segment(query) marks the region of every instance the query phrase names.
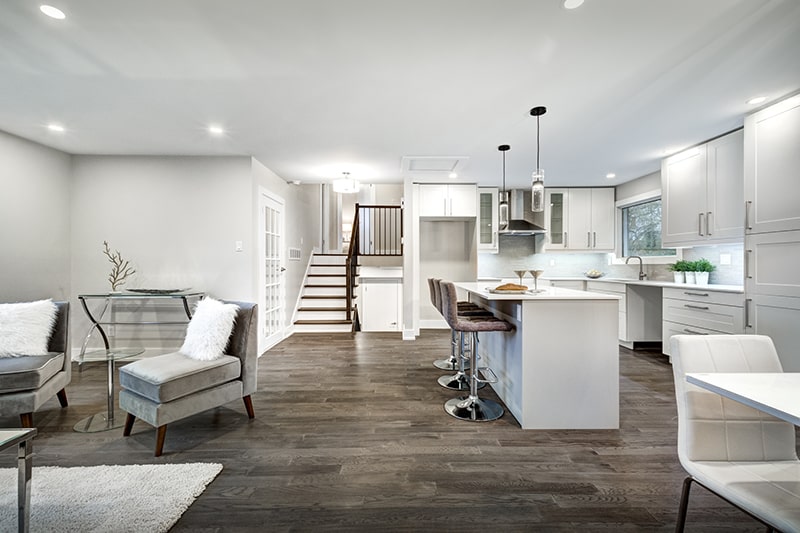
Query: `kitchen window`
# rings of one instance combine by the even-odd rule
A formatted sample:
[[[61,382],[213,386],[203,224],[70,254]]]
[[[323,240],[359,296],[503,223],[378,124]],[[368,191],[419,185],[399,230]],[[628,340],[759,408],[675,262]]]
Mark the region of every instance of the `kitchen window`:
[[[661,197],[620,207],[621,215],[621,251],[623,257],[633,256],[650,257],[666,256],[674,257],[677,251],[673,248],[662,248],[661,243]]]

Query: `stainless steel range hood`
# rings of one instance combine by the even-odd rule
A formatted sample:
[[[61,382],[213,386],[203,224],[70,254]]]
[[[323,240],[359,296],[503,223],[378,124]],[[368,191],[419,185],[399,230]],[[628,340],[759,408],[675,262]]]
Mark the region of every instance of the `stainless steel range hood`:
[[[541,234],[547,233],[544,224],[544,213],[535,213],[531,211],[532,198],[530,189],[516,189],[507,191],[509,198],[509,223],[507,227],[498,229],[501,235],[508,235],[521,236]]]

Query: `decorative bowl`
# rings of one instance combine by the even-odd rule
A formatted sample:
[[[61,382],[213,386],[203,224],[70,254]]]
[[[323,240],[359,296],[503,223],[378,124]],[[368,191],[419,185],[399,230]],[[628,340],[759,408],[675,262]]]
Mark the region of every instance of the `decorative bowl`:
[[[603,272],[593,271],[589,271],[584,274],[587,278],[593,279],[597,279],[605,275]]]

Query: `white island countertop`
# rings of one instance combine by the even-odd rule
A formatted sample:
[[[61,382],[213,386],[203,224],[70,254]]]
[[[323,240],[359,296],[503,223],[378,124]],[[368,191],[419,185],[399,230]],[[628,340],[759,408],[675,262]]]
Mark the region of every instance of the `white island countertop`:
[[[489,290],[499,285],[496,283],[483,281],[479,282],[461,282],[455,283],[456,287],[465,290],[489,301],[498,300],[528,301],[543,300],[603,300],[607,299],[618,300],[620,297],[601,293],[596,293],[548,286],[540,280],[539,289],[535,293],[531,284],[529,291],[522,293],[493,293]]]

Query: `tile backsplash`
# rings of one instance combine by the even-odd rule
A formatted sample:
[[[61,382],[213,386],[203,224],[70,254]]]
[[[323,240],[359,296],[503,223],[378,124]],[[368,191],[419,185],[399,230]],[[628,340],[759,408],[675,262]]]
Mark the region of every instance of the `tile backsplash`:
[[[478,278],[515,278],[514,270],[544,270],[544,277],[572,277],[581,276],[587,271],[593,269],[603,272],[609,277],[636,278],[639,271],[638,261],[633,261],[628,265],[610,265],[612,254],[602,253],[537,252],[541,245],[542,237],[500,236],[500,252],[496,254],[482,253],[478,255]],[[729,245],[707,246],[683,249],[683,258],[689,260],[705,258],[712,262],[717,268],[711,273],[709,283],[714,284],[739,285],[743,284],[743,246],[739,244]],[[645,264],[643,268],[649,280],[670,281],[674,278],[665,264],[650,265]],[[720,264],[723,258],[730,260],[730,264],[724,265]]]

